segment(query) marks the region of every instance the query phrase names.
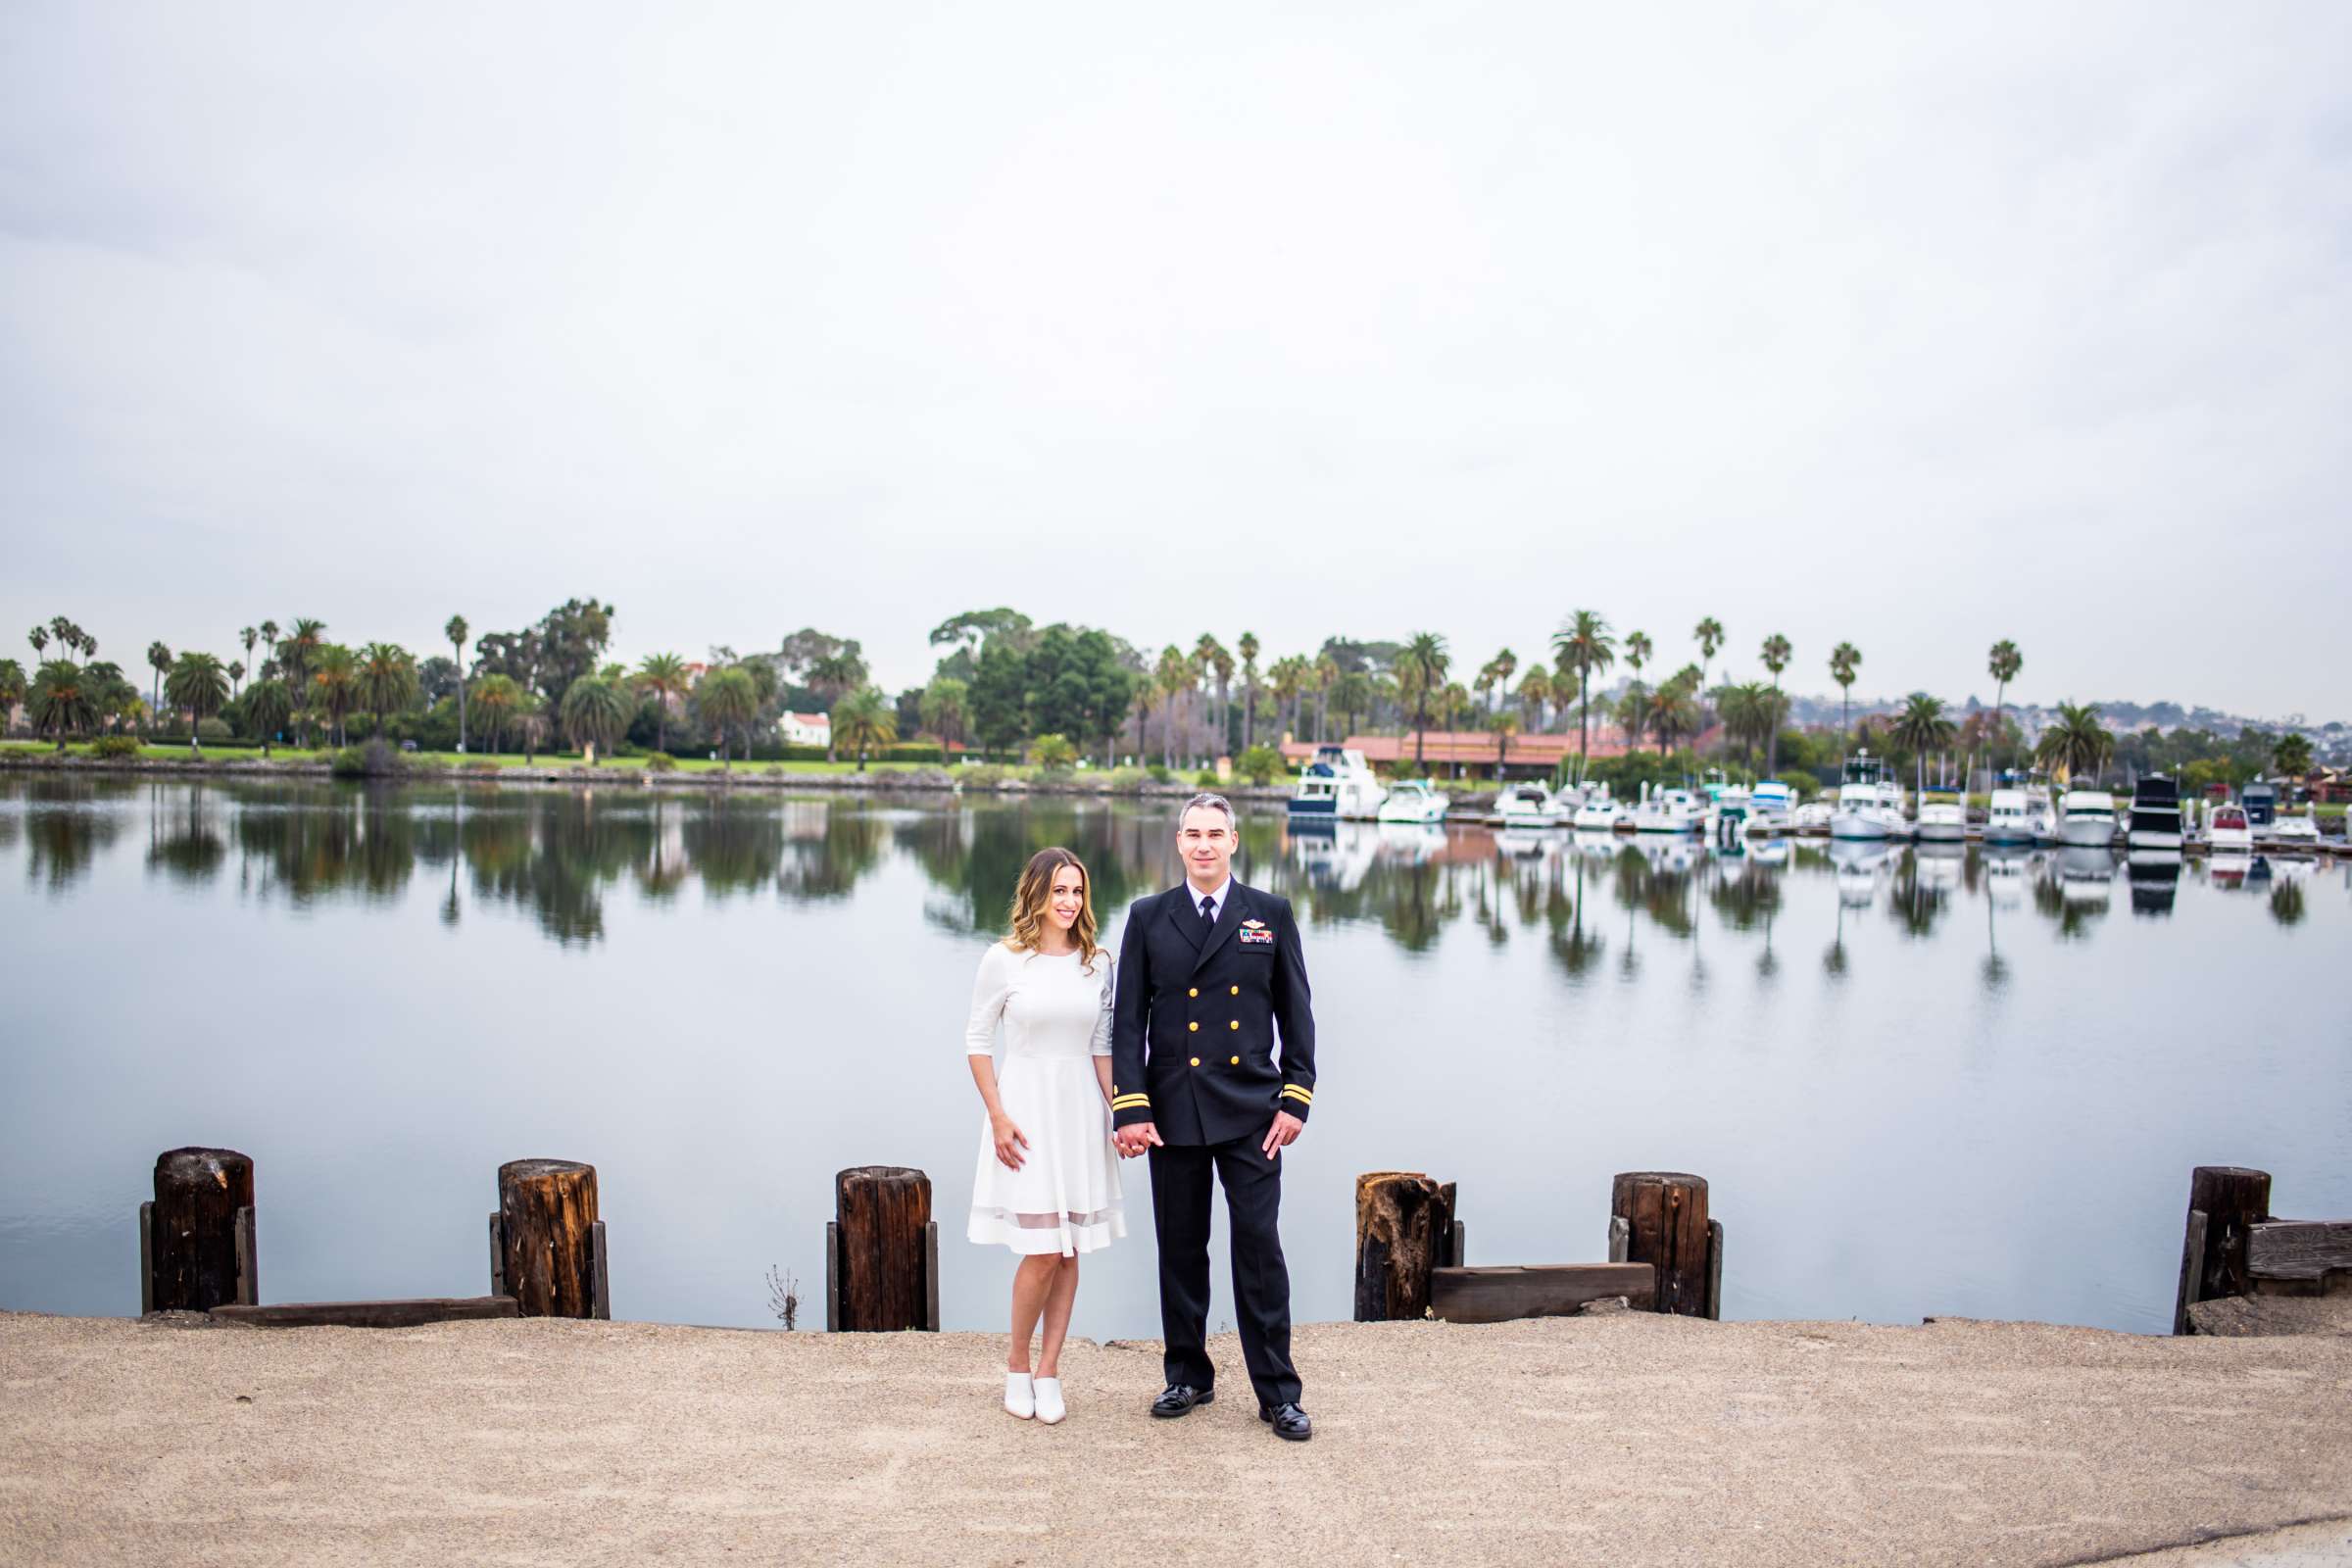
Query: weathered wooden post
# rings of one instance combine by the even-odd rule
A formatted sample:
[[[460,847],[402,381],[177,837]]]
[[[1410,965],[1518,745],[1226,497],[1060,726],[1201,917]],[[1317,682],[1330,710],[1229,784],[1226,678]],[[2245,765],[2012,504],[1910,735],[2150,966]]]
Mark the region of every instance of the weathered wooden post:
[[[166,1310],[207,1311],[223,1304],[250,1304],[258,1299],[258,1261],[255,1233],[253,1161],[243,1153],[221,1149],[184,1148],[158,1155],[153,1176],[154,1198],[139,1206],[143,1312]]]
[[[530,1159],[508,1162],[499,1169],[500,1210],[491,1216],[492,1293],[515,1298],[521,1315],[609,1319],[611,1314],[604,1224],[598,1216],[597,1177],[593,1165],[557,1159]]]
[[[1359,1174],[1356,1185],[1354,1321],[1420,1320],[1430,1308],[1433,1268],[1460,1265],[1461,1227],[1455,1219],[1456,1184],[1438,1182],[1422,1173],[1391,1171]]]
[[[2190,1333],[2189,1308],[2199,1301],[2249,1294],[2247,1239],[2253,1226],[2268,1219],[2272,1178],[2268,1172],[2248,1168],[2200,1166],[2193,1168],[2174,1330],[2176,1335]]]
[[[1610,1261],[1652,1264],[1656,1278],[1654,1307],[1657,1312],[1716,1319],[1720,1314],[1722,1227],[1708,1217],[1708,1183],[1702,1178],[1683,1172],[1622,1172],[1612,1179]]]
[[[826,1226],[827,1275],[827,1330],[835,1332],[938,1331],[939,1313],[937,1226],[931,1215],[931,1185],[924,1171],[903,1167],[867,1166],[843,1169],[836,1176],[836,1219]]]

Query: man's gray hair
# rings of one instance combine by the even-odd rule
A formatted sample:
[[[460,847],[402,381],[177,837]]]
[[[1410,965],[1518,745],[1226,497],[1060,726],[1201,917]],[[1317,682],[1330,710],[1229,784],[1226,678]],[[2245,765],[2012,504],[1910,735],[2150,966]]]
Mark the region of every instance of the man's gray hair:
[[[1196,808],[1207,808],[1221,812],[1226,817],[1229,829],[1238,834],[1238,817],[1230,802],[1222,795],[1211,792],[1200,792],[1189,799],[1179,813],[1179,827],[1190,811]]]

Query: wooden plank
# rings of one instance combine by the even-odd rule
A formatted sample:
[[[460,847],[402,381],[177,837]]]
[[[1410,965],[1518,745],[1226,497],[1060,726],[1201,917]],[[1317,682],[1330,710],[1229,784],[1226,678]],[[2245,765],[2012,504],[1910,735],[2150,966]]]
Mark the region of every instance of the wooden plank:
[[[252,1305],[258,1303],[258,1251],[254,1209],[250,1205],[238,1207],[234,1216],[234,1238],[236,1250],[237,1282],[236,1304]]]
[[[825,1287],[825,1305],[826,1329],[828,1333],[839,1332],[840,1317],[839,1302],[839,1231],[838,1221],[827,1221],[825,1227],[826,1280]]]
[[[496,1296],[507,1295],[505,1272],[505,1250],[503,1227],[500,1213],[492,1211],[488,1220],[488,1232],[491,1261],[491,1285],[490,1294]]]
[[[2255,1280],[2322,1282],[2333,1270],[2352,1271],[2352,1221],[2269,1221],[2248,1227],[2246,1256],[2248,1276]]]
[[[2179,1336],[2190,1334],[2193,1322],[2191,1310],[2201,1298],[2200,1292],[2206,1242],[2207,1217],[2203,1210],[2191,1208],[2184,1231],[2183,1252],[2178,1289],[2174,1334]]]
[[[1449,1266],[1458,1267],[1465,1266],[1467,1261],[1466,1223],[1458,1218],[1452,1223],[1450,1244],[1447,1262]]]
[[[1709,1245],[1709,1258],[1704,1316],[1710,1320],[1720,1321],[1723,1243],[1723,1228],[1720,1222],[1710,1219],[1708,1231]]]
[[[1458,1323],[1490,1323],[1534,1317],[1570,1315],[1590,1301],[1623,1296],[1637,1311],[1655,1308],[1655,1268],[1645,1262],[1561,1265],[1452,1267],[1432,1270],[1432,1314],[1441,1320]]]
[[[1629,1222],[1623,1215],[1611,1215],[1608,1228],[1608,1261],[1621,1263],[1629,1260],[1631,1231]]]
[[[138,1227],[141,1308],[142,1316],[154,1312],[153,1247],[153,1200],[145,1200],[139,1204]]]
[[[214,1307],[211,1315],[228,1321],[263,1327],[332,1326],[366,1328],[401,1328],[445,1321],[518,1318],[520,1305],[513,1297],[501,1296],[465,1298],[418,1298],[334,1302],[282,1303],[267,1305],[230,1304]]]
[[[939,1232],[936,1219],[926,1222],[926,1331],[937,1333],[941,1330],[939,1288]]]
[[[592,1223],[590,1236],[592,1284],[590,1317],[600,1320],[610,1320],[611,1311],[606,1223],[600,1219]]]

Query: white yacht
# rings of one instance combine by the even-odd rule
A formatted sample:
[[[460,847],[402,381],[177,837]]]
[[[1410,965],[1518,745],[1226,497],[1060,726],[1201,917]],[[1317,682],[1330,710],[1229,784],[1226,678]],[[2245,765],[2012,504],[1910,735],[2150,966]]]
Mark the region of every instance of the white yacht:
[[[1320,746],[1312,759],[1304,765],[1288,807],[1291,818],[1373,820],[1387,794],[1360,750],[1331,745]]]
[[[1916,835],[1921,842],[1950,844],[1965,842],[1967,834],[1967,814],[1964,796],[1952,789],[1930,790],[1923,798],[1918,812]]]
[[[1543,828],[1560,825],[1568,820],[1570,808],[1538,781],[1521,781],[1503,784],[1487,818],[1494,825],[1503,827]]]
[[[2070,789],[2061,797],[2058,829],[2060,843],[2066,847],[2106,850],[2112,847],[2118,826],[2114,797],[2109,792],[2091,789]]]
[[[2209,846],[2216,854],[2232,855],[2251,854],[2254,834],[2243,807],[2233,803],[2224,803],[2214,808],[2208,820],[2206,839]]]
[[[2317,848],[2321,839],[2315,816],[2306,811],[2301,813],[2281,812],[2276,815],[2264,837],[2282,848],[2291,849]]]
[[[1829,828],[1831,838],[1853,841],[1906,839],[1913,830],[1903,810],[1903,793],[1900,785],[1886,778],[1883,760],[1872,757],[1865,749],[1847,760]]]
[[[1579,832],[1612,832],[1629,820],[1630,813],[1624,806],[1613,799],[1606,783],[1596,783],[1591,787],[1571,817],[1571,825]]]
[[[1429,780],[1403,780],[1395,784],[1377,809],[1377,820],[1383,823],[1427,824],[1444,822],[1448,805],[1448,796],[1435,790]]]
[[[2159,773],[2137,780],[2130,808],[2127,845],[2134,851],[2179,851],[2182,845],[2182,815],[2176,781]]]
[[[1743,827],[1744,833],[1751,838],[1788,832],[1795,808],[1794,792],[1789,785],[1777,779],[1767,779],[1757,783],[1749,793],[1747,815]]]
[[[1671,787],[1648,794],[1633,812],[1636,831],[1642,833],[1690,833],[1698,831],[1703,824],[1705,808],[1700,799],[1690,790]]]
[[[1788,827],[1790,832],[1798,834],[1822,834],[1828,832],[1835,810],[1835,805],[1830,801],[1817,799],[1796,806],[1789,814]]]
[[[2044,826],[2033,809],[2028,790],[2020,787],[2001,787],[1994,790],[1990,796],[1987,820],[1984,832],[1984,843],[1989,846],[2032,846],[2041,841]]]

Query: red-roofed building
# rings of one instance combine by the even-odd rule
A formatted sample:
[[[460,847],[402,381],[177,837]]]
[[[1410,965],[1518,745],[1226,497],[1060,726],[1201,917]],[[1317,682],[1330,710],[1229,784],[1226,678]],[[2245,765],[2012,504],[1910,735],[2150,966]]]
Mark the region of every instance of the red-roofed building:
[[[1464,767],[1492,771],[1497,760],[1498,738],[1489,731],[1427,731],[1417,738],[1422,766],[1433,771],[1442,767],[1449,771],[1457,761]],[[1520,776],[1546,776],[1582,752],[1577,734],[1512,734],[1501,756],[1506,772]],[[1362,752],[1367,761],[1382,771],[1411,770],[1415,767],[1416,734],[1409,730],[1400,735],[1350,736],[1337,744]],[[1595,725],[1590,735],[1589,756],[1595,760],[1623,757],[1629,750],[1622,732],[1616,725]],[[1287,762],[1297,767],[1313,757],[1315,742],[1286,741],[1280,749]]]

